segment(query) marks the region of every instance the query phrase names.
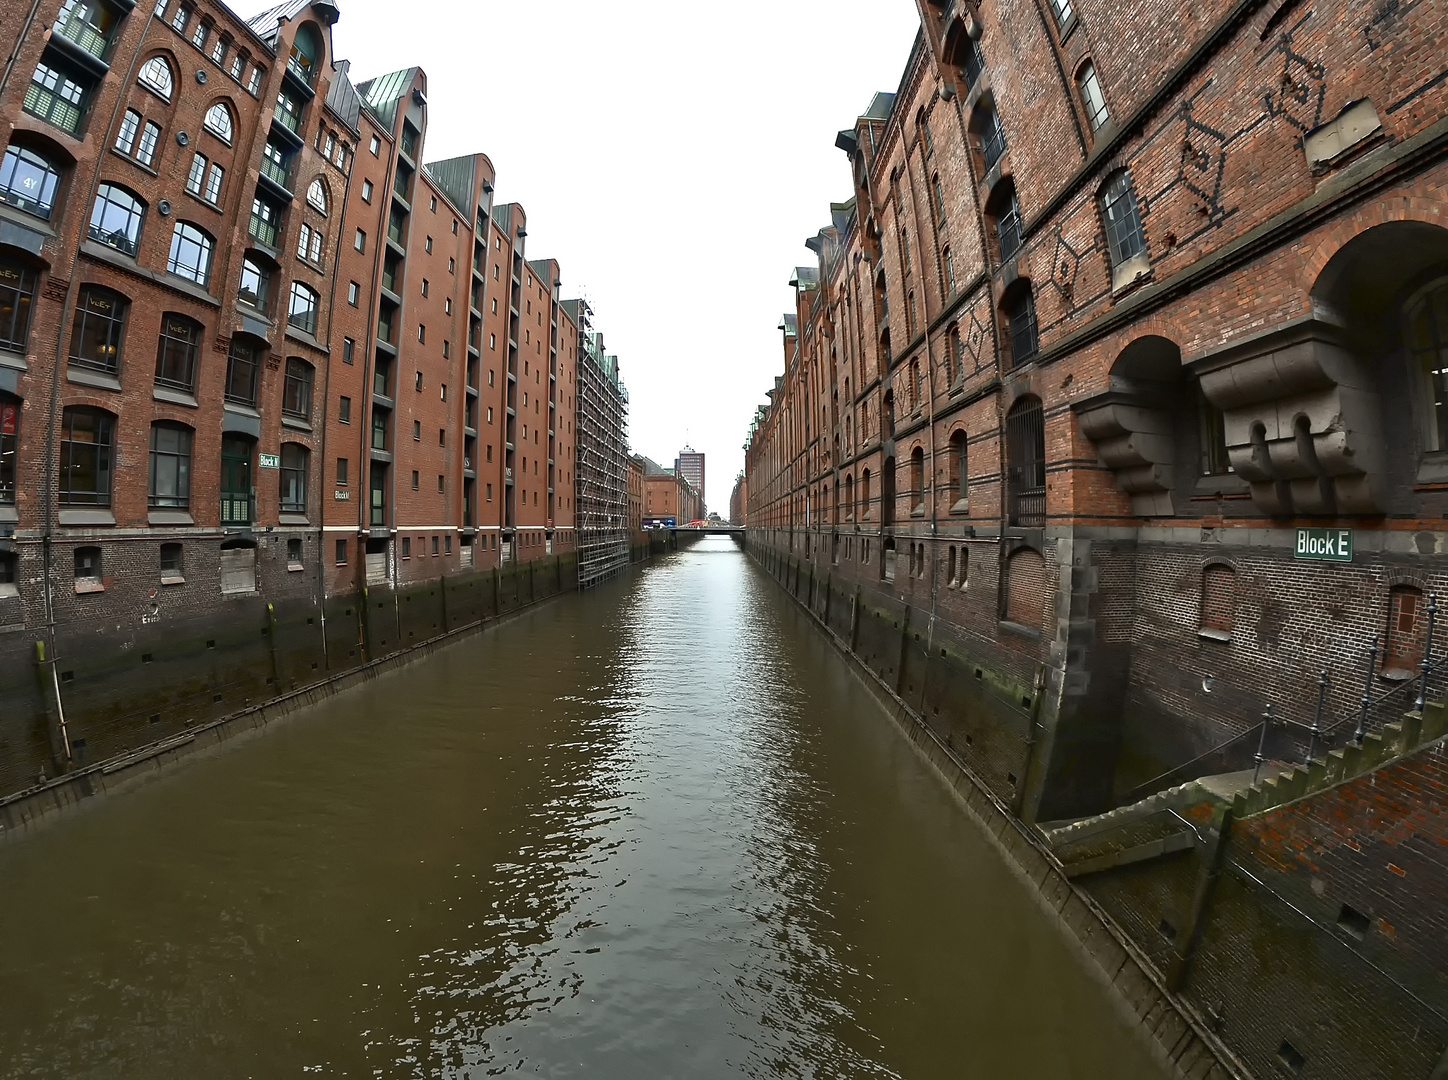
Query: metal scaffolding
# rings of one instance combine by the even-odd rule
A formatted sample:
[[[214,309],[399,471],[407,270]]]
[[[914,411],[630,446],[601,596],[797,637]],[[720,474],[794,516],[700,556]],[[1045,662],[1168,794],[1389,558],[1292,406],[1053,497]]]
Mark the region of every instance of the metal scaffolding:
[[[579,329],[576,492],[579,587],[585,589],[621,573],[629,564],[628,477],[628,394],[619,373],[617,357],[604,353],[602,335],[593,330],[588,304],[579,300],[576,315]]]

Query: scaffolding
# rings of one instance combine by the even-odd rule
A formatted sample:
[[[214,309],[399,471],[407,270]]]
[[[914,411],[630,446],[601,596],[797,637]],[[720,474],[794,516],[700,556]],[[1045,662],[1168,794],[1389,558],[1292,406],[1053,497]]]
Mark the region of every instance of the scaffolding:
[[[622,573],[630,563],[630,536],[628,514],[628,393],[620,376],[617,357],[605,353],[601,334],[594,331],[587,302],[577,301],[576,318],[579,334],[578,358],[576,508],[579,588],[588,588]]]

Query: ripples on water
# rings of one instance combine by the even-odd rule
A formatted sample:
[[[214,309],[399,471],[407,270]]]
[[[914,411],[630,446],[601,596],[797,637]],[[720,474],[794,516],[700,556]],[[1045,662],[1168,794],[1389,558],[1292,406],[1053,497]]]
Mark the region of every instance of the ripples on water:
[[[20,1003],[0,1010],[0,1076],[277,1076],[480,1077],[515,1073],[553,1077],[1146,1077],[1155,1073],[1013,881],[840,665],[728,541],[708,541],[611,590],[565,601],[475,639],[231,754],[196,766],[1,853],[0,1000]]]

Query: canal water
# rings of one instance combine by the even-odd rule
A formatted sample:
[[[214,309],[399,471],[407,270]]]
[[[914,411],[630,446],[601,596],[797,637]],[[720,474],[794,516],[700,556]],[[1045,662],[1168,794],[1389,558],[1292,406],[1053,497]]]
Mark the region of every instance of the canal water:
[[[270,733],[0,849],[0,1076],[85,1078],[470,1077],[686,1078],[1149,1079],[1162,1073],[999,856],[794,606],[727,539],[708,539],[610,588],[562,600],[319,707]]]

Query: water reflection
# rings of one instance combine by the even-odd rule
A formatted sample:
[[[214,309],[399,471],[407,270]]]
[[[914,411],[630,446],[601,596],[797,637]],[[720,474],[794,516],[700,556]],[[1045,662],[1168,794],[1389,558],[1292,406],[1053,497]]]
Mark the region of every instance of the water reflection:
[[[1152,1077],[1156,1071],[978,833],[776,589],[722,538],[665,560],[626,584],[556,604],[320,709],[302,721],[0,853],[0,1076],[281,1076],[482,1077],[514,1072],[551,1077]]]

